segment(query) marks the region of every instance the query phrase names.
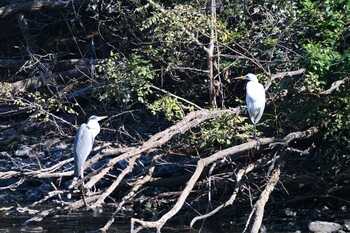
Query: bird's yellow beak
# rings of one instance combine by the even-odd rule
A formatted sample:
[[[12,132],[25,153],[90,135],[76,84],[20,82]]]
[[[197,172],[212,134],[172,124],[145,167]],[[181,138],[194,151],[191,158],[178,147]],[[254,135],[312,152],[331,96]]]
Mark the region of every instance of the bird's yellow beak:
[[[236,79],[245,79],[247,77],[245,76],[240,76],[238,77],[234,78]]]
[[[98,116],[97,119],[98,121],[108,118],[108,116]]]

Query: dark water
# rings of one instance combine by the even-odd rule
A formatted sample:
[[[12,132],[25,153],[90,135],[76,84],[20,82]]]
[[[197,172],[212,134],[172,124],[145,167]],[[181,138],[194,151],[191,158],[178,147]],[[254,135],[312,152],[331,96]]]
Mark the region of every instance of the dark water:
[[[29,219],[29,216],[0,216],[0,233],[4,232],[9,233],[25,232],[32,233],[55,232],[60,233],[83,232],[96,232],[99,228],[103,227],[108,220],[111,215],[109,214],[100,214],[98,217],[88,213],[81,214],[79,213],[72,213],[70,214],[57,216],[48,218],[36,224],[31,224],[28,226],[24,226],[25,221]],[[116,221],[110,228],[110,232],[118,232],[123,233],[130,232],[130,228],[126,222],[120,222]]]
[[[70,214],[53,217],[48,218],[36,224],[31,224],[28,226],[24,226],[24,223],[31,217],[22,215],[10,216],[0,216],[0,233],[15,233],[19,232],[38,233],[50,232],[57,233],[88,232],[96,232],[106,224],[112,213],[103,213],[98,215],[91,213],[70,213]],[[162,229],[162,233],[193,233],[197,232],[206,233],[221,233],[234,232],[232,231],[226,231],[222,229],[213,229],[205,228],[201,230],[195,229],[190,229],[185,226],[176,226],[168,224]],[[113,223],[108,232],[112,232],[125,233],[130,232],[130,220],[120,220]],[[144,230],[140,232],[155,232],[154,229]]]

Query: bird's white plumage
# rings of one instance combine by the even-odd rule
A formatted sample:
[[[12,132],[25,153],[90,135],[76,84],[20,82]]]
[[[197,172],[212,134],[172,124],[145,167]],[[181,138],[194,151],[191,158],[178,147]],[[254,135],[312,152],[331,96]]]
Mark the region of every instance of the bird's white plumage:
[[[87,124],[82,124],[79,128],[76,135],[74,142],[74,146],[73,150],[74,154],[74,176],[78,178],[79,177],[83,177],[84,164],[86,160],[92,149],[95,137],[97,136],[100,131],[100,126],[98,122],[100,120],[106,118],[104,117],[91,116],[89,119]]]
[[[246,88],[246,99],[247,107],[249,114],[251,120],[253,124],[257,124],[261,118],[264,111],[265,105],[265,91],[263,85],[258,82],[258,81],[253,80],[248,82]]]
[[[259,122],[263,114],[265,106],[265,91],[263,85],[259,83],[256,75],[250,73],[245,76],[237,78],[247,80],[249,81],[246,86],[246,99],[247,109],[251,120],[254,125],[254,134],[255,132],[256,124]]]

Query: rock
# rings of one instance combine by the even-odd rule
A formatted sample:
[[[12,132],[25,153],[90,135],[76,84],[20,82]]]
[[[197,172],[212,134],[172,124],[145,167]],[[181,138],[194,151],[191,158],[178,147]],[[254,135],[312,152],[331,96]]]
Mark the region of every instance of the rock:
[[[25,156],[29,156],[30,152],[31,152],[31,148],[30,146],[22,145],[15,151],[14,155],[17,156],[21,157]]]
[[[308,227],[310,232],[327,233],[336,232],[341,229],[341,225],[337,223],[331,222],[320,221],[316,221],[314,222],[310,222],[309,226]]]
[[[297,214],[297,212],[292,210],[291,208],[287,208],[283,210],[285,216],[291,217],[295,217]]]
[[[345,219],[344,222],[344,226],[348,232],[349,230],[350,232],[350,219]]]

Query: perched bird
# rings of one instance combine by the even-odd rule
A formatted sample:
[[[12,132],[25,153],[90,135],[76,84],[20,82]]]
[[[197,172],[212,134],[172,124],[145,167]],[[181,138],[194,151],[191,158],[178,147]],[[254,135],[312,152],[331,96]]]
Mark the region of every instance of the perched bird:
[[[79,178],[83,178],[84,166],[84,164],[86,160],[92,149],[95,137],[97,136],[100,131],[100,126],[98,122],[99,121],[108,117],[106,116],[99,117],[94,115],[89,118],[88,122],[81,125],[78,130],[74,141],[74,177]]]
[[[251,73],[248,73],[247,75],[235,78],[238,79],[249,80],[249,81],[246,86],[246,102],[249,115],[251,120],[254,125],[254,136],[256,139],[256,124],[258,123],[262,116],[264,111],[265,105],[265,91],[263,85],[259,83],[256,75]]]

